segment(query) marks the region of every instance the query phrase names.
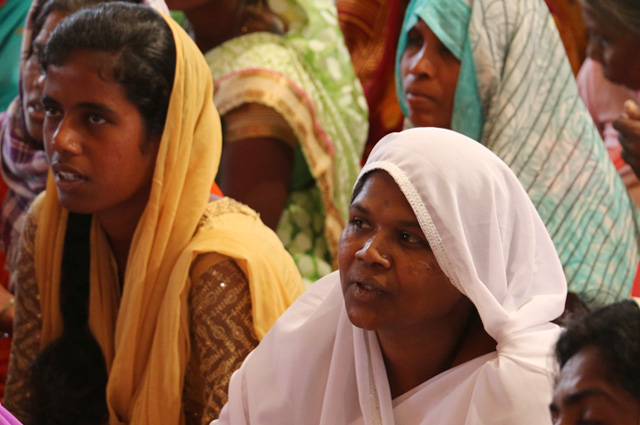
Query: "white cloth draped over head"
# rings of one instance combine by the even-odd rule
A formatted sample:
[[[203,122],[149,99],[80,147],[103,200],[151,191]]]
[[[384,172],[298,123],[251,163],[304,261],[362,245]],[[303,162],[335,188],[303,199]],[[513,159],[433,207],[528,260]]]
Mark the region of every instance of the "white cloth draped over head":
[[[558,327],[550,322],[563,312],[567,287],[560,261],[544,225],[525,191],[509,167],[483,146],[462,135],[443,129],[421,128],[388,135],[376,145],[359,178],[373,170],[384,170],[392,176],[408,200],[441,267],[455,286],[475,304],[487,333],[497,341],[497,350],[446,371],[392,401],[383,358],[374,333],[354,327],[346,315],[338,271],[334,272],[313,285],[280,319],[232,378],[228,402],[216,424],[318,424],[325,425],[348,424],[503,424],[538,425],[550,422],[552,348],[558,336]]]

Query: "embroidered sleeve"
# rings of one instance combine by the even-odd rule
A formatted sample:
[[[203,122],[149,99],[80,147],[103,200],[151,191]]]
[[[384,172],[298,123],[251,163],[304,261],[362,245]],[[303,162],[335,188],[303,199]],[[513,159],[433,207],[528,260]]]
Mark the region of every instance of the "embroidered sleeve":
[[[29,423],[27,411],[31,393],[29,386],[30,378],[30,363],[38,354],[40,350],[40,334],[42,326],[41,312],[34,266],[34,245],[37,225],[34,217],[31,213],[27,219],[23,232],[15,275],[16,304],[13,339],[5,392],[4,406],[9,410],[23,423]]]
[[[241,364],[244,359],[258,343],[253,327],[249,284],[243,272],[232,259],[224,258],[198,275],[193,281],[190,296],[191,324],[190,328],[191,354],[185,379],[184,402],[185,413],[188,425],[207,424],[218,417],[221,409],[226,402],[228,386],[231,375]]]

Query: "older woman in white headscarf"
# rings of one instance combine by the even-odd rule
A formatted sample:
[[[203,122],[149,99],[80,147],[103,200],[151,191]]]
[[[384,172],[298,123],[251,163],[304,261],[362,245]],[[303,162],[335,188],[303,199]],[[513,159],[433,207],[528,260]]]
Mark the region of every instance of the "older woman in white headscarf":
[[[567,286],[557,252],[538,213],[513,172],[492,152],[466,137],[445,129],[419,128],[387,136],[375,147],[356,184],[348,222],[339,246],[340,270],[320,280],[288,309],[231,380],[228,402],[216,424],[424,424],[550,424],[548,406],[551,399],[550,355],[559,330],[550,322],[562,314]]]

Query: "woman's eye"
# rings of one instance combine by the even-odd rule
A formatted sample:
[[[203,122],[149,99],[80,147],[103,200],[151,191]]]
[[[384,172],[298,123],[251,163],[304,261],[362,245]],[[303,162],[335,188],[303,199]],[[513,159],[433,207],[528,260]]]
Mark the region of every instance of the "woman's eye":
[[[367,225],[365,221],[359,218],[354,218],[350,219],[350,224],[358,229],[367,227]]]
[[[418,30],[414,29],[410,30],[407,36],[407,45],[410,46],[418,46],[422,44],[422,38]]]
[[[59,112],[58,108],[51,106],[44,105],[44,109],[46,116],[52,117],[57,115]]]
[[[421,239],[411,234],[406,232],[402,232],[400,236],[401,238],[404,242],[413,243],[421,243],[422,241]]]
[[[598,32],[594,31],[589,32],[589,36],[592,40],[594,42],[600,44],[606,44],[610,41],[607,38]]]
[[[106,122],[106,120],[102,117],[100,115],[94,114],[89,114],[88,119],[92,124],[102,124]]]
[[[457,59],[453,53],[443,44],[442,43],[439,47],[439,53],[441,57],[449,59],[453,59],[457,60]]]

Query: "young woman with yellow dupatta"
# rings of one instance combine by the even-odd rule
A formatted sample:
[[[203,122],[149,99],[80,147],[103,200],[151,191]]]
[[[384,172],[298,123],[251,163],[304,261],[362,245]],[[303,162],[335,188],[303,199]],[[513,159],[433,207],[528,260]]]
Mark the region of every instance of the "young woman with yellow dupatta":
[[[44,194],[36,200],[26,222],[19,262],[20,288],[17,297],[15,336],[6,394],[6,405],[22,422],[44,424],[178,424],[205,423],[216,417],[225,399],[229,376],[303,288],[295,265],[276,236],[251,209],[225,197],[209,204],[209,192],[221,153],[220,121],[212,101],[213,87],[208,67],[198,49],[183,30],[148,7],[116,2],[81,11],[60,23],[45,46],[44,61],[46,76],[43,98],[45,109],[44,140],[52,171]]]

